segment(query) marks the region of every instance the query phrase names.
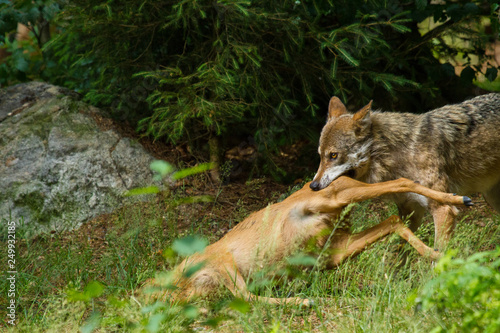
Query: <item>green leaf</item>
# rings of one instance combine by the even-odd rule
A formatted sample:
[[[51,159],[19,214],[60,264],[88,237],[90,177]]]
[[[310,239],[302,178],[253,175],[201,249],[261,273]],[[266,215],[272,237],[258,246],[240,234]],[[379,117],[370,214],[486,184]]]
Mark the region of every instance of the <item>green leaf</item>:
[[[494,263],[500,256],[500,247],[496,250],[476,253],[465,259],[454,257],[461,253],[456,250],[448,252],[438,262],[435,270],[438,275],[424,286],[420,293],[423,311],[435,311],[442,313],[453,310],[454,316],[462,318],[462,320],[449,322],[449,332],[498,332],[500,328],[500,321],[496,320],[500,317],[500,273]],[[441,326],[437,325],[433,331],[440,331]],[[414,302],[419,301],[415,298]]]
[[[491,82],[497,79],[498,72],[497,68],[491,67],[489,68],[488,68],[485,75],[487,79]]]
[[[94,298],[98,297],[103,293],[105,288],[104,285],[97,281],[91,281],[84,289],[84,293],[90,297],[90,298]]]
[[[101,316],[98,312],[94,312],[86,321],[83,326],[80,327],[80,332],[83,333],[90,333],[92,332],[98,328],[101,321]]]
[[[273,321],[273,325],[271,330],[268,332],[273,333],[279,333],[280,331],[281,322],[279,321]]]
[[[100,283],[96,281],[92,281],[84,288],[83,292],[80,292],[76,290],[72,289],[67,291],[67,294],[68,300],[73,301],[82,301],[87,302],[91,300],[93,298],[99,297],[104,291],[105,287]]]
[[[195,236],[188,236],[181,239],[178,239],[173,242],[172,249],[180,255],[183,256],[188,256],[193,254],[197,252],[200,252],[204,250],[208,243],[205,239]]]
[[[447,76],[451,77],[455,76],[455,68],[452,64],[448,63],[445,63],[441,65],[441,67],[443,71]]]
[[[351,65],[355,67],[358,67],[359,65],[359,61],[356,59],[348,52],[345,49],[338,47],[336,48],[342,58]]]
[[[472,82],[472,81],[475,77],[476,72],[474,70],[471,66],[467,66],[461,71],[460,76],[461,79],[467,82]]]
[[[72,289],[67,291],[67,297],[69,301],[81,301],[86,302],[90,300],[90,299],[85,293],[81,292]]]
[[[332,78],[336,78],[337,73],[337,69],[338,65],[337,57],[334,58],[336,59],[334,59],[331,67],[330,74]]]
[[[16,57],[15,59],[15,63],[14,65],[16,69],[22,72],[27,72],[29,68],[29,64],[24,57]]]
[[[126,197],[134,196],[139,195],[152,194],[156,194],[160,192],[159,188],[156,186],[148,186],[150,187],[145,187],[135,188],[127,191],[124,195]]]
[[[174,167],[170,164],[169,163],[162,160],[156,160],[150,163],[150,169],[157,173],[163,178],[174,171]]]
[[[391,23],[391,27],[398,32],[403,33],[411,32],[411,29],[409,27],[402,25],[393,23],[392,25]]]
[[[178,180],[189,176],[204,172],[213,168],[214,167],[213,163],[203,163],[196,166],[178,171],[174,173],[172,177],[174,180]]]
[[[203,321],[203,325],[207,325],[212,327],[213,328],[217,328],[220,322],[225,321],[223,320],[227,319],[221,316],[216,316],[218,317],[214,317],[207,319],[204,323]]]
[[[205,263],[206,262],[200,262],[192,265],[190,265],[184,270],[182,275],[186,278],[190,278],[192,276],[197,272],[204,267]]]
[[[247,313],[250,309],[251,307],[250,303],[240,298],[236,298],[231,301],[228,306],[232,309],[237,311],[243,314]]]
[[[161,323],[165,320],[166,316],[166,314],[164,313],[159,313],[155,314],[150,317],[146,326],[146,329],[150,332],[157,332],[159,331],[161,327]]]
[[[184,316],[192,320],[197,318],[199,314],[199,311],[197,307],[193,305],[189,304],[188,304],[184,306],[182,310]]]
[[[305,254],[298,254],[294,256],[287,259],[288,264],[296,266],[313,266],[316,264],[317,260],[315,257],[309,256]]]
[[[415,3],[416,6],[418,10],[424,10],[428,3],[427,0],[416,0]]]
[[[123,308],[128,304],[129,304],[129,301],[127,300],[121,300],[116,297],[112,295],[108,297],[107,301],[109,305],[113,307],[118,309]]]
[[[165,259],[170,260],[174,259],[176,256],[175,251],[171,248],[166,248],[166,249],[162,251],[162,255]]]

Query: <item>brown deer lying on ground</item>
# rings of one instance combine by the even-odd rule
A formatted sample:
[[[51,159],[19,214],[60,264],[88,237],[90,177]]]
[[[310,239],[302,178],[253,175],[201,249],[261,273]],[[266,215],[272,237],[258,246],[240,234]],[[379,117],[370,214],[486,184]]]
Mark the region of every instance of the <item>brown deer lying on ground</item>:
[[[321,191],[310,190],[309,183],[280,203],[276,203],[250,215],[214,244],[210,245],[202,252],[190,256],[174,269],[172,283],[174,288],[153,292],[151,297],[171,301],[188,301],[194,297],[210,295],[215,292],[220,285],[224,285],[236,296],[275,304],[280,303],[289,303],[309,305],[309,300],[294,297],[288,298],[272,298],[253,295],[247,289],[246,280],[254,272],[281,262],[299,249],[312,239],[322,248],[330,237],[329,247],[332,251],[327,263],[330,267],[338,265],[345,259],[359,253],[371,244],[392,233],[396,233],[410,243],[421,255],[435,259],[439,258],[439,253],[427,246],[404,225],[398,216],[392,216],[377,225],[357,234],[352,234],[347,227],[333,229],[342,209],[351,203],[365,200],[392,193],[411,192],[425,196],[442,204],[459,205],[472,205],[470,198],[435,191],[403,178],[396,180],[373,184],[367,184],[342,176]],[[161,285],[161,281],[153,280],[146,283],[147,287]],[[144,288],[143,293],[149,293]]]

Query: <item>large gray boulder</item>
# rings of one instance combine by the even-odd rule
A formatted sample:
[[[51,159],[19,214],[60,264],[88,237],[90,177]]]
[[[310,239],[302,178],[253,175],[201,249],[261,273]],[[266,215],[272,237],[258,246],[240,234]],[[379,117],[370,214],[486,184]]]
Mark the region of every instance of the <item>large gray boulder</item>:
[[[140,144],[130,139],[122,137],[112,130],[102,130],[95,119],[101,118],[101,111],[78,100],[75,94],[65,89],[39,82],[31,82],[10,87],[0,91],[0,220],[1,238],[4,238],[7,221],[14,221],[31,235],[46,231],[72,229],[98,215],[112,211],[128,202],[140,199],[136,197],[123,197],[124,193],[131,188],[153,184],[152,175],[149,166],[153,158]]]

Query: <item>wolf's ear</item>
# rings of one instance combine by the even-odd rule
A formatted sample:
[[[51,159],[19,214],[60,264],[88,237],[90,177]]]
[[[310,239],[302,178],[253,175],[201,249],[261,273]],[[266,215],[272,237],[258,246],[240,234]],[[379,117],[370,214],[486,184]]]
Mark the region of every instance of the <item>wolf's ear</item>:
[[[372,103],[372,99],[367,105],[354,114],[352,119],[356,125],[357,129],[356,133],[359,134],[369,127],[371,123],[370,114],[371,107]]]
[[[340,99],[336,97],[332,97],[330,100],[329,104],[328,113],[328,120],[335,118],[347,113],[347,110],[345,106],[340,100]]]
[[[370,117],[370,113],[371,107],[373,101],[371,100],[369,103],[353,115],[353,121],[358,122]]]

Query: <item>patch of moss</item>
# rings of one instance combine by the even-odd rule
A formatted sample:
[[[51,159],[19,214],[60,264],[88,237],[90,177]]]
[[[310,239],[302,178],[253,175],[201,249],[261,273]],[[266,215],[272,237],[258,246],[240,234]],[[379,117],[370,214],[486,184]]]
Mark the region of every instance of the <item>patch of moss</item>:
[[[20,120],[23,124],[19,127],[20,131],[18,137],[34,134],[41,138],[41,140],[47,140],[52,127],[56,126],[61,127],[64,123],[72,132],[79,133],[83,133],[95,130],[90,123],[79,122],[74,120],[74,115],[79,113],[82,108],[89,108],[84,104],[73,100],[69,98],[63,99],[54,98],[42,104],[36,105],[27,110],[24,111],[25,113]]]
[[[20,195],[19,198],[14,201],[14,205],[28,208],[31,213],[32,219],[38,223],[48,225],[51,219],[51,214],[43,210],[45,198],[42,192],[36,192],[32,192]]]

